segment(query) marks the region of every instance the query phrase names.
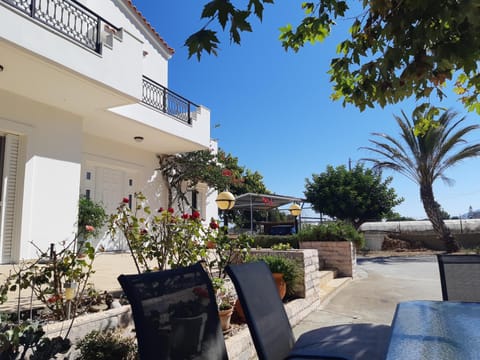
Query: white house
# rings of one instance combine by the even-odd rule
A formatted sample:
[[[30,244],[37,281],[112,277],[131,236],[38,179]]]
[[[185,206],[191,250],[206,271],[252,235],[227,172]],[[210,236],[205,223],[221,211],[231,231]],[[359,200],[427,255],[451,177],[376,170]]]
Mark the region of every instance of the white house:
[[[158,207],[166,203],[161,177],[155,170],[158,166],[157,155],[206,149],[210,146],[210,114],[208,109],[192,102],[168,89],[168,62],[174,52],[129,0],[0,0],[0,176],[1,182],[0,263],[7,263],[37,256],[32,241],[40,248],[47,249],[49,244],[72,238],[75,231],[79,196],[84,195],[104,204],[108,212],[112,212],[124,197],[131,197],[135,191],[142,191],[150,198],[158,198]],[[205,187],[198,189],[197,205],[205,219],[215,214],[215,204]]]

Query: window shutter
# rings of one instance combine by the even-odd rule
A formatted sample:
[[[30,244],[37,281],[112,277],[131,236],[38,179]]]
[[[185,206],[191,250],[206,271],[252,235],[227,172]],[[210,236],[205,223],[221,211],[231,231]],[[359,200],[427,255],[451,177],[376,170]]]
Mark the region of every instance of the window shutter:
[[[1,219],[1,233],[2,255],[2,263],[7,263],[13,261],[13,250],[15,226],[15,213],[17,172],[19,149],[19,139],[17,135],[7,134],[5,138],[5,153],[3,175],[3,193]]]

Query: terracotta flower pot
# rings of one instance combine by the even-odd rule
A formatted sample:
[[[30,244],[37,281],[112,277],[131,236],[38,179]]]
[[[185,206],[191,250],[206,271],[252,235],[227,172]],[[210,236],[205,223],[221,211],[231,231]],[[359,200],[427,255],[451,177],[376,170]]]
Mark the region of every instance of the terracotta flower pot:
[[[233,313],[233,306],[232,308],[224,310],[219,310],[219,314],[221,325],[222,330],[225,331],[229,329],[231,325],[230,324],[231,317]]]
[[[234,306],[235,314],[236,312],[236,317],[241,323],[245,323],[246,321],[245,315],[239,299],[237,299]]]
[[[280,298],[283,300],[284,296],[285,297],[287,289],[286,284],[286,283],[283,278],[283,274],[279,273],[272,273],[272,275],[277,286]]]

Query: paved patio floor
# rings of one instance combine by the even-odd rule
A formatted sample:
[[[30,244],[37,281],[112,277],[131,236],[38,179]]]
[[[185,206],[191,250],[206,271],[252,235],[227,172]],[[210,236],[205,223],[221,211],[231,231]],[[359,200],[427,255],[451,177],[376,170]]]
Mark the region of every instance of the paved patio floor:
[[[413,256],[415,257],[358,258],[358,276],[339,292],[327,303],[322,304],[321,309],[312,313],[293,329],[296,336],[306,331],[316,328],[333,325],[349,323],[369,323],[390,325],[398,302],[412,300],[441,300],[441,288],[437,261],[435,256]]]

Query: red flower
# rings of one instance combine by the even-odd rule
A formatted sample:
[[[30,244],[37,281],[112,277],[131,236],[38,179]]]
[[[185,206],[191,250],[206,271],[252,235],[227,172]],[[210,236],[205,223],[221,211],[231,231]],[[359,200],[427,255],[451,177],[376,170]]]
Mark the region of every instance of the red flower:
[[[95,228],[94,227],[90,225],[86,225],[85,228],[85,229],[87,232],[91,232],[95,231]]]
[[[214,230],[219,228],[219,226],[217,222],[213,221],[209,223],[209,225],[211,229],[215,229]]]
[[[231,170],[227,169],[223,169],[222,172],[222,176],[230,177],[233,174]]]
[[[164,210],[163,206],[162,208],[161,206],[158,210],[159,213],[163,212]]]
[[[124,197],[122,201],[123,203],[128,204],[130,202],[129,198],[125,197]]]
[[[141,229],[140,234],[144,235],[148,233],[149,232],[145,229]]]
[[[174,213],[174,209],[172,208],[168,208],[168,210],[167,211],[172,214]]]
[[[185,213],[183,214],[182,214],[181,218],[185,220],[188,219],[189,219],[189,214]]]
[[[207,290],[203,288],[199,287],[197,287],[193,289],[194,294],[201,298],[209,298],[209,295]]]
[[[54,303],[60,300],[61,298],[61,296],[56,294],[57,295],[53,295],[49,298],[47,300],[48,303]]]
[[[199,219],[200,217],[200,213],[197,211],[193,211],[192,216],[193,219]]]

